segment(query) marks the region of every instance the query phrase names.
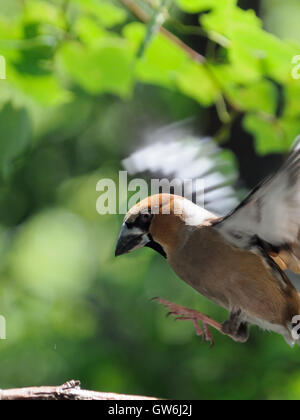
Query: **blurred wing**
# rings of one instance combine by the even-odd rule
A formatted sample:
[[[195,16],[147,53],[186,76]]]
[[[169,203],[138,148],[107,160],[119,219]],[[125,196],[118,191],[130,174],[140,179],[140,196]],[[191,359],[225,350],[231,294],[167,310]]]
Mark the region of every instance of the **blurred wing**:
[[[238,204],[237,194],[232,186],[238,177],[232,161],[227,161],[222,150],[214,142],[211,138],[203,138],[187,133],[187,129],[183,129],[180,123],[153,132],[146,140],[149,145],[141,148],[122,161],[124,167],[130,175],[147,174],[150,179],[160,179],[177,180],[177,184],[182,188],[182,194],[197,204],[203,205],[208,210],[224,216]],[[189,180],[193,182],[184,182]]]
[[[230,214],[219,223],[216,227],[232,242],[241,247],[250,247],[254,237],[257,237],[264,242],[268,249],[269,253],[282,268],[288,268],[296,272],[300,272],[300,249],[299,245],[300,237],[300,137],[296,140],[295,145],[286,161],[276,174],[266,180],[253,190],[245,200]]]

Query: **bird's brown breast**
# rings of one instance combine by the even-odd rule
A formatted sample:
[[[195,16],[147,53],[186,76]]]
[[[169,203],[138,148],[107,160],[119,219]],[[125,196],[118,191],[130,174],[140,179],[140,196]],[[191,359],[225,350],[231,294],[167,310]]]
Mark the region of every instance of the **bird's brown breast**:
[[[171,266],[180,277],[207,298],[228,309],[239,307],[249,316],[259,318],[275,324],[286,325],[286,321],[291,321],[292,317],[300,312],[300,303],[299,294],[288,280],[285,288],[281,287],[272,269],[264,258],[252,252],[231,246],[213,227],[202,226],[195,228],[184,245],[173,250],[168,259]]]

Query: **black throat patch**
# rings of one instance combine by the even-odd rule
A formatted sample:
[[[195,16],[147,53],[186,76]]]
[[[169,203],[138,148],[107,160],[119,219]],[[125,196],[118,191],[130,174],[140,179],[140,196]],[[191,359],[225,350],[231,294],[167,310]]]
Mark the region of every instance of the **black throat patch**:
[[[150,233],[149,236],[148,234],[150,241],[144,246],[151,248],[155,251],[159,253],[161,255],[166,259],[167,259],[167,255],[162,246],[158,243],[154,241]]]

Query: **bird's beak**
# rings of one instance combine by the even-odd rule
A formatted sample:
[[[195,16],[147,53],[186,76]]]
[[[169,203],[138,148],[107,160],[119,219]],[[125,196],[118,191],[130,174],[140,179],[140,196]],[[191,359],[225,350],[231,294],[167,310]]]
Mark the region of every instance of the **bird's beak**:
[[[117,242],[115,252],[115,257],[129,252],[145,246],[150,240],[147,234],[138,228],[133,228],[129,229],[125,223],[123,223]]]

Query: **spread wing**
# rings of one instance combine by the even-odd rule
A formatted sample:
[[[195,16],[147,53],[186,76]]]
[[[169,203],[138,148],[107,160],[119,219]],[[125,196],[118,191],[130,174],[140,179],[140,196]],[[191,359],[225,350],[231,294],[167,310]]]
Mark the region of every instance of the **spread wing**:
[[[254,189],[242,203],[216,226],[230,241],[238,246],[245,247],[250,247],[256,237],[261,240],[268,252],[281,268],[286,269],[288,268],[297,273],[300,273],[300,136],[296,139],[294,147],[283,165],[275,174],[267,179]]]
[[[181,122],[152,132],[145,139],[143,147],[139,148],[121,162],[130,175],[139,175],[147,179],[165,179],[176,181],[172,184],[177,190],[172,192],[178,195],[183,195],[195,203],[203,206],[208,210],[224,216],[238,204],[237,194],[233,186],[238,177],[237,172],[233,163],[222,149],[218,147],[212,139],[207,137],[202,138],[193,134]]]

